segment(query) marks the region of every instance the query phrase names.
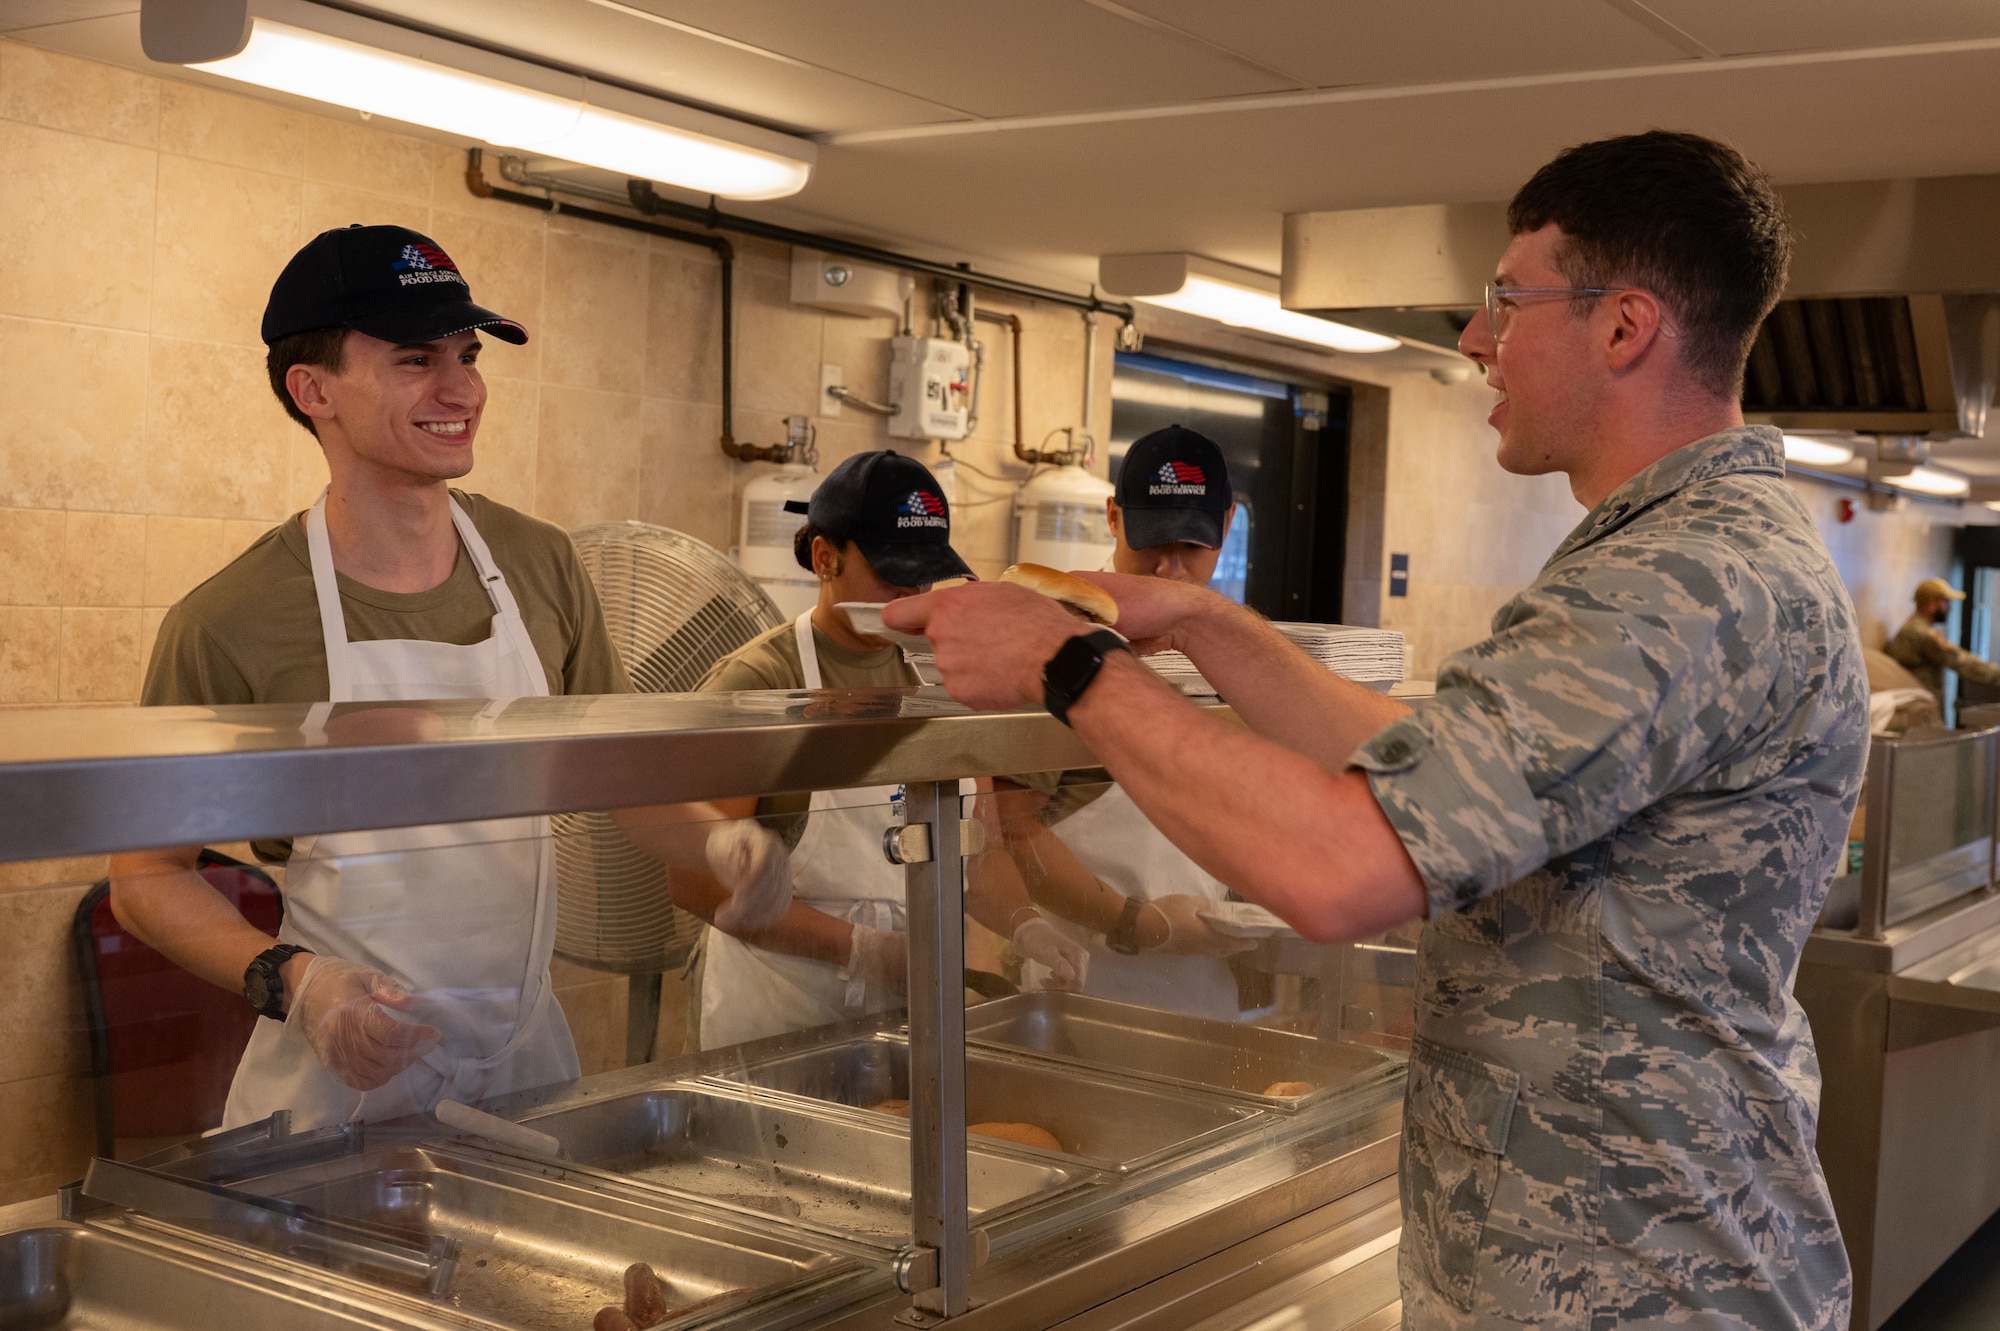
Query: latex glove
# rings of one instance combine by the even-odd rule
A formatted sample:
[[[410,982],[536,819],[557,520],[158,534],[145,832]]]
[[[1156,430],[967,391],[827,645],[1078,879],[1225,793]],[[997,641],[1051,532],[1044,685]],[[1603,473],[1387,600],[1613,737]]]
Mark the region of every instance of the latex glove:
[[[1151,900],[1147,904],[1158,911],[1167,924],[1167,939],[1147,951],[1176,955],[1228,956],[1254,949],[1256,940],[1232,937],[1219,932],[1197,913],[1201,908],[1213,904],[1208,898],[1191,894],[1174,894]]]
[[[435,1048],[442,1037],[435,1027],[398,1020],[388,1009],[407,1009],[414,1001],[411,995],[382,972],[363,964],[316,954],[305,970],[286,1021],[305,1038],[323,1066],[339,1080],[354,1090],[370,1091],[383,1086]]]
[[[848,962],[842,973],[842,978],[874,986],[901,988],[907,983],[907,936],[904,932],[879,930],[867,925],[852,925],[852,938]]]
[[[724,823],[710,831],[705,847],[707,861],[714,876],[730,891],[730,896],[715,909],[715,925],[733,936],[761,930],[773,924],[787,912],[794,896],[788,851],[781,836],[751,819],[741,819]]]
[[[1025,961],[1033,961],[1047,968],[1049,974],[1045,988],[1080,992],[1086,980],[1089,961],[1089,951],[1037,913],[1031,914],[1016,927],[1010,941],[1015,952]]]

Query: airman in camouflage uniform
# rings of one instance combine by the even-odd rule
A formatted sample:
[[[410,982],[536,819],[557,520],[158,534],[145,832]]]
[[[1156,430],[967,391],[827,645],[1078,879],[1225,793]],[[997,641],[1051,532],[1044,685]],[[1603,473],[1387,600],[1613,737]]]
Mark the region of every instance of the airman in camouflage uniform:
[[[1503,470],[1564,476],[1589,513],[1480,644],[1447,660],[1433,700],[1413,711],[1319,673],[1262,623],[1211,593],[1148,579],[1090,575],[1119,601],[1121,632],[1181,645],[1255,733],[1244,736],[1185,705],[1126,654],[1079,636],[1066,613],[1017,587],[973,584],[885,608],[892,627],[928,633],[952,695],[984,707],[1050,698],[1150,819],[1211,873],[1316,939],[1361,938],[1421,914],[1417,1025],[1405,1104],[1401,1260],[1405,1324],[1415,1331],[1642,1326],[1838,1331],[1848,1317],[1853,1282],[1814,1147],[1820,1081],[1808,1023],[1791,992],[1801,952],[1841,855],[1867,752],[1867,684],[1852,606],[1809,517],[1786,486],[1779,433],[1742,424],[1740,396],[1747,349],[1785,286],[1791,236],[1770,183],[1732,148],[1694,135],[1655,131],[1565,149],[1509,203],[1510,243],[1459,348],[1485,371]]]
[[[1405,1107],[1402,1257],[1406,1325],[1845,1327],[1850,1286],[1846,1256],[1813,1146],[1820,1079],[1807,1020],[1790,992],[1800,955],[1843,847],[1867,747],[1867,689],[1852,604],[1807,514],[1785,484],[1779,432],[1755,426],[1726,431],[1672,453],[1606,497],[1557,549],[1534,584],[1495,615],[1493,637],[1443,664],[1435,699],[1381,733],[1355,756],[1426,881],[1431,915],[1420,946],[1417,1034]]]

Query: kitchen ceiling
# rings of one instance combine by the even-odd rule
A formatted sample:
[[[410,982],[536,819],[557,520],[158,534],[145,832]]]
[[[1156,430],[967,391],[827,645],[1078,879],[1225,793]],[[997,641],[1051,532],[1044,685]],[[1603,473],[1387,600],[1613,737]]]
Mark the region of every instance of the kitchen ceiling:
[[[1187,251],[1277,273],[1285,212],[1504,198],[1553,152],[1575,141],[1658,126],[1696,130],[1732,141],[1784,183],[2000,172],[2000,2],[1977,0],[1238,0],[1007,0],[943,9],[925,0],[333,0],[347,7],[818,139],[819,170],[803,194],[743,211],[1081,289],[1095,280],[1097,256],[1108,252]],[[138,47],[137,0],[0,0],[0,32],[61,50],[200,81],[210,77],[148,64]],[[1938,459],[1978,475],[2000,476],[2000,439],[1939,447]]]
[[[2000,171],[2000,4],[1979,0],[1431,0],[1010,0],[943,11],[928,0],[403,0],[348,6],[821,139],[820,170],[803,195],[753,211],[1085,285],[1100,253],[1183,249],[1275,273],[1284,212],[1503,197],[1558,147],[1587,138],[1659,125],[1690,128],[1733,140],[1783,182]],[[0,0],[0,29],[39,43],[139,65],[135,0]]]

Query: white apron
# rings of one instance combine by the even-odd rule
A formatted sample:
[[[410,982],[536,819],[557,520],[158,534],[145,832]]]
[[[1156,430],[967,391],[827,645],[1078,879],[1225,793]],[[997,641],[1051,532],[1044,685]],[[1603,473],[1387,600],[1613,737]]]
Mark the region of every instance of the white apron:
[[[751,946],[712,926],[706,933],[701,989],[701,1046],[707,1050],[834,1022],[902,1005],[903,991],[840,978],[841,966]],[[904,869],[888,862],[883,847],[883,832],[901,821],[901,786],[887,785],[812,793],[806,829],[789,857],[796,900],[851,923],[900,932],[906,928]],[[809,610],[793,622],[806,688],[823,688]]]
[[[1217,901],[1225,899],[1226,888],[1187,857],[1152,825],[1122,788],[1115,785],[1052,829],[1087,869],[1120,894],[1147,900],[1175,894],[1190,894]],[[1218,957],[1151,953],[1128,956],[1102,949],[1093,951],[1083,992],[1089,995],[1227,1021],[1241,1020],[1235,977],[1224,960]],[[1099,936],[1051,913],[1048,918],[1079,942],[1090,946]]]
[[[238,1126],[287,1107],[298,1129],[363,1118],[375,1121],[429,1109],[443,1098],[472,1102],[509,1091],[575,1078],[581,1072],[567,1025],[549,990],[555,914],[554,860],[546,817],[524,817],[299,838],[286,874],[281,940],[379,969],[409,989],[418,1001],[400,1016],[439,1028],[439,1047],[389,1083],[365,1094],[345,1086],[320,1064],[301,1031],[282,1021],[258,1020],[225,1104],[224,1127]],[[455,500],[450,505],[457,534],[495,606],[491,635],[467,647],[419,640],[348,642],[328,537],[324,493],[307,516],[306,528],[329,673],[330,703],[315,710],[313,728],[340,702],[548,696],[546,676],[511,591],[481,536]]]

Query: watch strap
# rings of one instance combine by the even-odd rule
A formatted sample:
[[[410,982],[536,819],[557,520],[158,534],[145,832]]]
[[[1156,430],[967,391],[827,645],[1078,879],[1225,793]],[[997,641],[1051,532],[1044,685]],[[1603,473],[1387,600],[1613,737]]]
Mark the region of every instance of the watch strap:
[[[281,1021],[285,1019],[284,996],[281,967],[294,956],[311,950],[304,947],[286,943],[278,943],[261,953],[251,961],[245,972],[244,997],[259,1016]]]
[[[1130,649],[1127,640],[1110,628],[1099,628],[1068,638],[1043,668],[1042,675],[1045,708],[1058,720],[1068,726],[1068,711],[1081,697],[1100,672],[1105,658],[1112,651]]]
[[[1111,951],[1124,955],[1135,955],[1141,951],[1137,936],[1137,925],[1144,903],[1139,897],[1126,897],[1118,919],[1106,937],[1106,945]]]

